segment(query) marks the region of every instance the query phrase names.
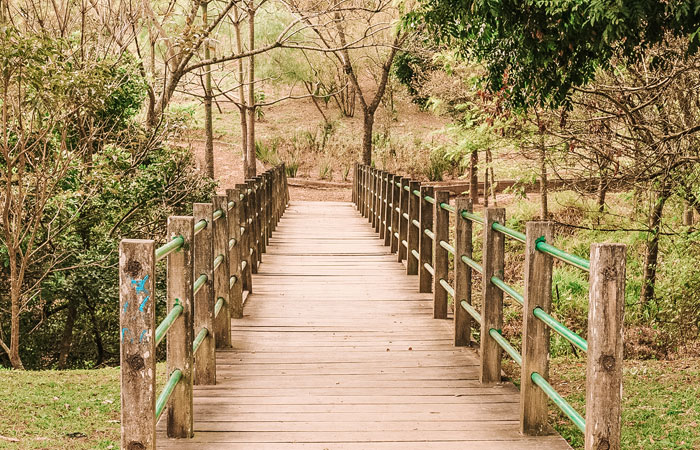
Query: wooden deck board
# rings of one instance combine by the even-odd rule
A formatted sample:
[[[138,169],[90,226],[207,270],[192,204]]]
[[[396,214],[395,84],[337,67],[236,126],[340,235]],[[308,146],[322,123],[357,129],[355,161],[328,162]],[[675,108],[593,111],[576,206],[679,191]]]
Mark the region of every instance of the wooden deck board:
[[[483,387],[478,381],[478,358],[472,350],[453,347],[452,321],[432,319],[432,295],[417,293],[417,276],[405,276],[405,269],[349,203],[293,202],[279,224],[253,283],[254,292],[247,300],[243,319],[232,321],[233,349],[217,352],[218,385],[195,387],[195,438],[190,440],[168,440],[160,423],[157,444],[159,449],[221,450],[226,449],[266,450],[308,449],[348,450],[373,449],[381,450],[516,449],[558,450],[571,448],[560,436],[529,437],[518,434],[518,391],[511,383]]]

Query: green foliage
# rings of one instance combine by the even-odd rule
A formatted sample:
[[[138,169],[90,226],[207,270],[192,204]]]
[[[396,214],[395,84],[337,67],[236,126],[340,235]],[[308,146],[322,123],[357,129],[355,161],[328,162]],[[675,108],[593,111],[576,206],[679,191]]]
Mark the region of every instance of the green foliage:
[[[559,0],[546,2],[505,0],[472,0],[464,2],[453,0],[422,0],[417,9],[403,18],[407,27],[418,27],[426,23],[429,31],[439,41],[454,46],[463,56],[475,58],[486,65],[488,85],[493,92],[505,90],[511,103],[516,106],[540,104],[559,105],[566,102],[573,87],[582,85],[591,80],[597,68],[607,66],[613,56],[621,54],[633,58],[640,57],[645,49],[659,42],[669,34],[688,37],[690,43],[688,52],[695,52],[700,44],[700,0],[623,2],[608,0],[589,0],[578,2]]]

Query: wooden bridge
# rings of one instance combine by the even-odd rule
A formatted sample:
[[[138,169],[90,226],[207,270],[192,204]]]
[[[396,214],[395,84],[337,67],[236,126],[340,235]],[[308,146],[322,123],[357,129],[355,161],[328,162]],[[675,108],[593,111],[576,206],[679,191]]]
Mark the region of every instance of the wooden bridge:
[[[122,329],[144,328],[144,341],[122,340],[122,449],[291,449],[565,449],[571,447],[546,424],[548,396],[574,420],[584,421],[558,394],[546,393],[549,332],[526,330],[522,356],[488,325],[502,314],[502,298],[490,318],[488,304],[480,315],[471,304],[471,295],[451,313],[447,299],[471,290],[471,268],[468,280],[457,271],[448,277],[450,251],[462,252],[475,270],[492,271],[496,279],[503,274],[498,241],[484,255],[483,266],[472,260],[471,244],[466,248],[464,223],[457,219],[456,248],[449,244],[449,213],[474,215],[462,198],[457,209],[449,205],[449,196],[386,173],[358,165],[353,195],[355,204],[323,202],[288,202],[283,167],[196,209],[183,234],[181,227],[170,236],[184,240],[176,249],[154,250],[151,261],[138,251],[153,241],[125,241],[122,245]],[[594,364],[607,364],[602,375],[588,367],[599,388],[588,387],[587,421],[608,426],[586,434],[588,448],[619,448],[619,364],[604,357],[617,358],[618,333],[606,331],[616,317],[597,325],[599,342],[583,342],[590,355],[600,353]],[[169,314],[156,330],[154,318],[143,325],[143,312],[130,315],[128,304],[145,296],[133,289],[167,250]],[[533,383],[521,392],[511,382],[501,382],[501,347],[522,364],[529,357]],[[599,271],[609,275],[597,301],[615,309],[620,277],[610,277],[610,264],[594,259],[589,267],[593,284]],[[167,334],[168,382],[157,400],[155,392],[155,346]],[[472,325],[481,327],[480,354],[470,347]],[[544,255],[545,286],[551,292],[551,255]],[[544,287],[533,285],[537,277],[526,277],[526,295]],[[486,224],[502,213],[496,209],[487,211]],[[607,409],[598,420],[592,413],[593,408]],[[546,295],[535,308],[549,308]],[[208,227],[195,215],[204,211]],[[155,290],[152,279],[140,288]],[[139,259],[140,273],[131,261]],[[182,304],[191,316],[177,310]],[[194,249],[184,246],[191,239]],[[548,263],[550,284],[546,285]]]

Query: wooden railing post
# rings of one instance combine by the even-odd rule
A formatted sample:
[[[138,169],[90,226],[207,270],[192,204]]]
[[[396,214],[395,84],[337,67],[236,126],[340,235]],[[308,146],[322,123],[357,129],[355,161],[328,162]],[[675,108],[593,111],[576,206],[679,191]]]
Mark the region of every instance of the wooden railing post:
[[[418,270],[419,270],[419,292],[424,293],[432,292],[432,276],[425,266],[426,263],[432,266],[433,262],[433,242],[425,233],[426,228],[432,231],[433,225],[433,208],[431,204],[425,200],[426,195],[431,197],[435,194],[432,186],[421,186],[420,213],[420,221],[421,227],[419,231],[420,258]]]
[[[176,305],[182,306],[183,310],[181,314],[171,327],[167,337],[167,366],[168,374],[172,374],[176,370],[180,370],[182,374],[181,380],[175,387],[172,393],[168,404],[167,425],[167,436],[173,438],[191,438],[193,434],[193,380],[192,375],[193,361],[192,344],[194,339],[193,332],[193,272],[194,250],[193,233],[194,218],[174,216],[168,219],[168,241],[181,236],[185,243],[180,250],[170,253],[167,257],[167,299],[168,311],[172,310]]]
[[[155,333],[155,245],[153,240],[138,240],[124,239],[120,244],[119,272],[120,276],[120,341],[121,391],[121,448],[155,450],[156,358]]]
[[[362,213],[363,217],[369,217],[369,201],[370,197],[369,188],[369,166],[363,166],[363,204]]]
[[[383,213],[382,207],[383,197],[382,191],[383,181],[384,172],[378,169],[376,173],[375,188],[376,194],[375,207],[375,211],[376,221],[375,219],[374,229],[376,233],[380,233],[382,227]]]
[[[455,204],[455,245],[454,276],[455,280],[454,319],[454,336],[455,346],[469,346],[471,342],[471,331],[472,317],[459,305],[464,299],[468,304],[472,304],[472,269],[461,261],[462,255],[472,259],[472,222],[461,217],[461,211],[472,212],[472,203],[468,196],[457,196]]]
[[[231,315],[230,310],[229,287],[228,236],[227,211],[227,197],[223,195],[215,195],[213,198],[213,204],[215,215],[218,210],[222,211],[222,216],[212,222],[212,230],[214,238],[214,261],[220,260],[218,265],[214,265],[214,296],[215,304],[221,300],[223,304],[215,321],[214,327],[216,348],[231,348],[230,321]]]
[[[249,232],[249,241],[250,249],[252,249],[252,253],[250,257],[251,268],[252,274],[256,274],[258,267],[258,226],[255,214],[257,209],[257,201],[255,187],[255,181],[251,179],[246,180],[248,195],[248,218],[249,222],[246,227]]]
[[[286,209],[287,205],[289,204],[290,198],[289,188],[286,167],[285,163],[282,163],[283,182],[284,204],[284,208],[282,209]]]
[[[263,177],[258,175],[255,179],[257,204],[256,213],[256,217],[258,224],[258,263],[262,263],[262,256],[266,251],[266,225],[264,217],[265,213],[265,203],[266,201]]]
[[[492,226],[494,222],[505,224],[505,208],[487,208],[485,212],[484,234],[482,251],[483,255],[482,315],[480,356],[481,360],[480,382],[486,384],[497,383],[501,381],[501,359],[502,355],[500,345],[488,334],[491,328],[501,331],[503,319],[502,309],[503,299],[503,292],[491,282],[491,276],[496,276],[503,279],[504,269],[504,235],[493,230]]]
[[[400,183],[401,177],[395,174],[391,179],[392,197],[391,216],[392,220],[391,229],[391,244],[390,251],[393,252],[399,253],[399,246],[401,245],[399,241],[399,229],[400,213],[397,211],[400,207],[400,187],[398,187],[396,183]]]
[[[380,199],[379,206],[379,218],[378,227],[376,230],[379,234],[379,238],[383,240],[385,236],[386,228],[386,187],[385,178],[388,176],[386,171],[380,171],[379,188]]]
[[[414,195],[414,191],[420,190],[420,182],[416,181],[410,181],[409,185],[408,200],[408,212],[409,218],[407,228],[407,237],[406,239],[408,244],[407,253],[407,260],[406,271],[407,275],[417,275],[419,262],[414,253],[419,251],[419,229],[414,225],[413,221],[419,221],[420,217],[420,200],[418,196]]]
[[[548,398],[544,391],[534,384],[531,377],[535,371],[545,378],[549,378],[550,331],[548,326],[534,316],[534,311],[537,306],[547,313],[551,311],[552,289],[552,270],[553,260],[551,256],[536,249],[537,244],[543,237],[546,242],[552,242],[553,228],[550,222],[527,222],[526,227],[526,238],[525,253],[522,355],[520,417],[521,433],[528,435],[541,435],[549,433],[548,416]]]
[[[353,175],[352,190],[352,201],[354,205],[357,205],[357,199],[356,195],[357,191],[357,165],[356,161],[353,165],[352,171]]]
[[[440,245],[440,241],[449,242],[449,212],[440,206],[441,203],[449,203],[449,191],[435,191],[434,218],[434,226],[433,230],[435,237],[433,244],[433,265],[434,271],[433,284],[434,318],[439,319],[446,319],[448,310],[448,297],[447,293],[440,283],[440,279],[448,281],[449,257],[448,251]]]
[[[626,268],[626,246],[621,244],[592,244],[590,252],[590,273],[586,386],[586,411],[585,450],[607,449],[616,450],[621,449],[621,411],[625,290]]]
[[[239,227],[243,227],[245,230],[241,232],[240,245],[238,244],[241,263],[246,262],[245,267],[242,271],[243,290],[252,293],[252,259],[250,253],[251,243],[251,229],[249,221],[250,218],[249,195],[247,194],[248,184],[237,184],[236,187],[244,198],[241,200],[239,214]]]
[[[239,216],[241,208],[240,194],[238,189],[226,189],[227,197],[229,203],[234,202],[233,207],[228,210],[229,242],[227,247],[229,258],[229,275],[230,279],[229,286],[230,287],[229,296],[231,307],[231,318],[243,318],[243,287],[241,267],[241,243],[240,220]]]
[[[400,197],[399,206],[400,210],[399,217],[399,236],[398,241],[399,241],[397,258],[399,262],[407,260],[407,242],[409,221],[405,218],[403,214],[408,214],[408,208],[409,194],[406,190],[410,183],[410,179],[406,177],[402,177],[400,180]],[[405,241],[406,245],[403,245]]]
[[[194,385],[216,385],[216,372],[214,326],[213,265],[213,244],[212,223],[213,205],[209,203],[194,203],[193,212],[195,224],[202,220],[207,220],[207,226],[194,236],[194,271],[193,276],[195,280],[204,274],[208,279],[195,295],[194,304],[194,328],[195,336],[203,327],[209,331],[201,344],[194,359]]]
[[[391,184],[393,178],[393,174],[387,172],[383,183],[384,187],[383,186],[385,200],[383,205],[384,227],[384,245],[390,247],[392,240],[391,232],[389,229],[392,225],[391,205],[393,201],[393,191]]]
[[[274,228],[273,213],[273,189],[272,191],[273,183],[273,172],[268,172],[264,175],[266,175],[266,228],[267,232],[266,239],[266,246],[269,246],[272,233]]]

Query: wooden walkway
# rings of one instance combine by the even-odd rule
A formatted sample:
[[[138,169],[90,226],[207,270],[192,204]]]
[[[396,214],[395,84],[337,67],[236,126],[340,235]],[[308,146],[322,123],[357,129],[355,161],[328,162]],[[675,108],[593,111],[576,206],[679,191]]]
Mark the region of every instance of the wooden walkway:
[[[293,202],[280,222],[254,281],[254,293],[247,300],[244,319],[232,321],[233,350],[217,352],[217,386],[195,387],[195,439],[170,441],[159,426],[158,449],[245,450],[326,449],[330,450],[391,449],[535,449],[542,450],[570,448],[560,436],[526,437],[519,434],[519,393],[511,383],[488,388],[478,384],[478,360],[472,350],[453,347],[452,322],[432,319],[432,294],[417,294],[417,276],[406,276],[404,268],[380,241],[365,219],[358,214],[351,203]]]

